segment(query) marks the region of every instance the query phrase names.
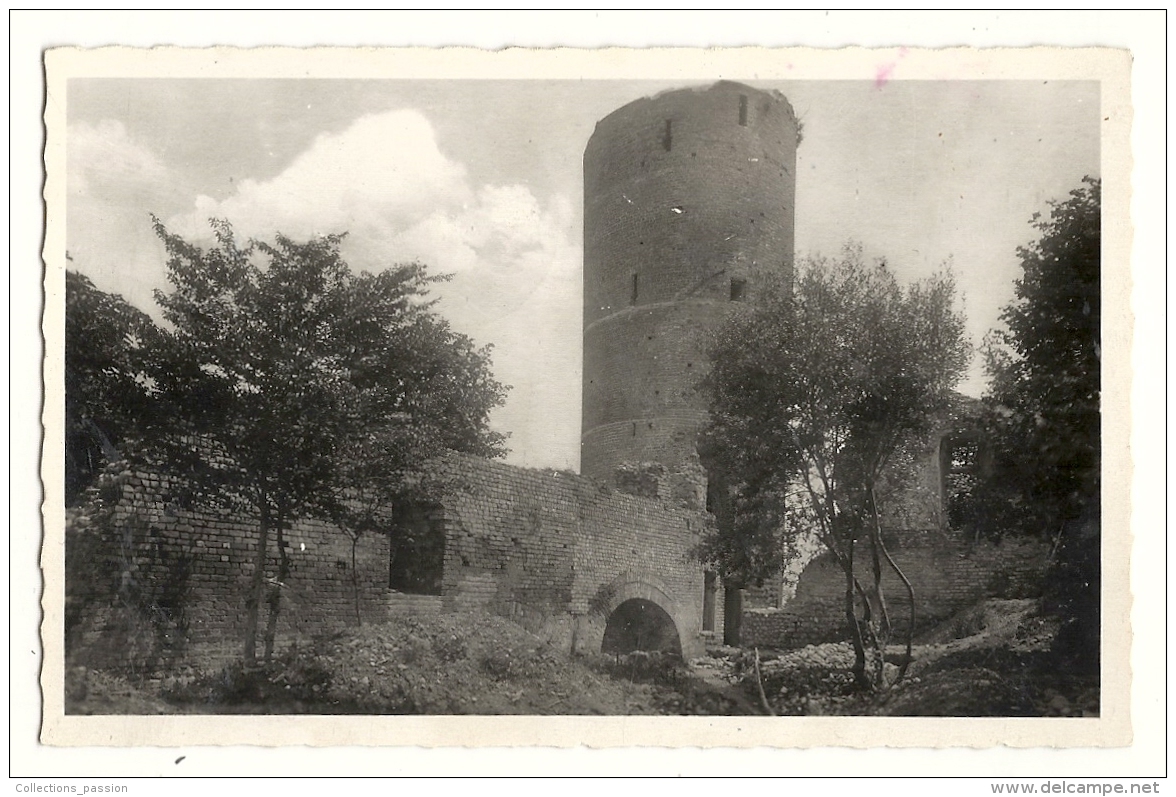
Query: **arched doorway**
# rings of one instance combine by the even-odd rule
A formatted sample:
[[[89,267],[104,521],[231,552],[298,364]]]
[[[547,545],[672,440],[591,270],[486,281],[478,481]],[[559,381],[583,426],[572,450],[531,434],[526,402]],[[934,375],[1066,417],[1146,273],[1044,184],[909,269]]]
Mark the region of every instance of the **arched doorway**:
[[[624,654],[637,650],[670,652],[681,655],[682,651],[678,630],[671,616],[658,604],[643,598],[632,598],[619,604],[608,617],[601,648],[603,654]]]

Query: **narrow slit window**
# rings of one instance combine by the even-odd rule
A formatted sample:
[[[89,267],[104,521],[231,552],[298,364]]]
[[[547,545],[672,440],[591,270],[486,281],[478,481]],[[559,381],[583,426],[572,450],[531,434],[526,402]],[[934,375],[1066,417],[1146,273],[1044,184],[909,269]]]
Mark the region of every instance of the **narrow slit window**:
[[[730,301],[737,302],[744,301],[746,289],[746,280],[742,278],[732,278],[730,284]]]
[[[714,571],[705,571],[704,576],[703,615],[702,631],[707,632],[713,632],[715,628],[717,584],[717,578]]]
[[[666,119],[665,121],[663,139],[663,146],[666,151],[671,151],[672,145],[672,120]]]
[[[634,305],[637,303],[639,295],[639,275],[633,272],[632,276],[631,291],[630,304]]]
[[[748,100],[747,96],[741,94],[739,97],[739,125],[743,126],[747,126],[748,112]]]

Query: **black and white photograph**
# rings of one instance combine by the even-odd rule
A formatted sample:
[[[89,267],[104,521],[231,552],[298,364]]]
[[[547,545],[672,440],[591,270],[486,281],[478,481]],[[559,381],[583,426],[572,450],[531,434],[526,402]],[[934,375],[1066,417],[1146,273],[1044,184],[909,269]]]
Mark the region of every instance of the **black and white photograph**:
[[[754,722],[757,744],[806,745],[878,730],[857,718],[955,718],[962,736],[911,724],[908,744],[1107,744],[1128,737],[1126,420],[1118,398],[1131,328],[1118,328],[1126,302],[1126,184],[1118,156],[1130,121],[1126,53],[1093,49],[990,61],[898,48],[804,66],[804,54],[765,50],[668,71],[673,55],[623,77],[603,59],[534,53],[468,53],[469,67],[430,74],[403,53],[335,53],[303,63],[296,52],[49,50],[46,154],[50,225],[45,241],[47,346],[45,703],[59,741],[78,719],[169,717],[167,728],[240,728],[278,716],[332,720],[501,717],[649,719],[675,744],[738,745],[731,722]],[[778,732],[801,717],[827,720],[809,740]],[[290,725],[284,743],[319,743]]]

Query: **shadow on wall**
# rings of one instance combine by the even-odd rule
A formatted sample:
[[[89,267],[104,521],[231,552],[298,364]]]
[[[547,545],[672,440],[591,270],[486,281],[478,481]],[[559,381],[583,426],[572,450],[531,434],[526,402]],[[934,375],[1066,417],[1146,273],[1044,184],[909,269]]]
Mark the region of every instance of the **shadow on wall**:
[[[623,602],[609,615],[601,648],[601,653],[621,655],[637,650],[666,652],[681,655],[682,649],[677,629],[670,615],[658,605],[649,600],[635,598]]]

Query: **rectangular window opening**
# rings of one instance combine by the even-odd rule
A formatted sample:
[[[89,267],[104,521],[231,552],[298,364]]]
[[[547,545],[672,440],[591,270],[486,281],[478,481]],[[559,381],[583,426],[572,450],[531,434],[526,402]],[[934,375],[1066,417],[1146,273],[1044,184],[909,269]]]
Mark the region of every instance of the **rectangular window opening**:
[[[742,278],[732,278],[730,284],[730,301],[737,302],[744,301],[746,290],[746,279]]]
[[[741,94],[739,97],[739,124],[742,126],[746,126],[748,117],[748,100],[747,96]]]
[[[632,278],[630,304],[633,305],[637,304],[639,293],[639,276],[637,273],[633,273]]]
[[[426,508],[414,506],[400,511],[389,536],[393,542],[389,547],[388,574],[388,589],[402,593],[422,595],[441,595],[445,553],[445,530]]]
[[[713,632],[715,628],[717,583],[716,573],[707,570],[704,574],[704,587],[702,628],[703,632]]]

